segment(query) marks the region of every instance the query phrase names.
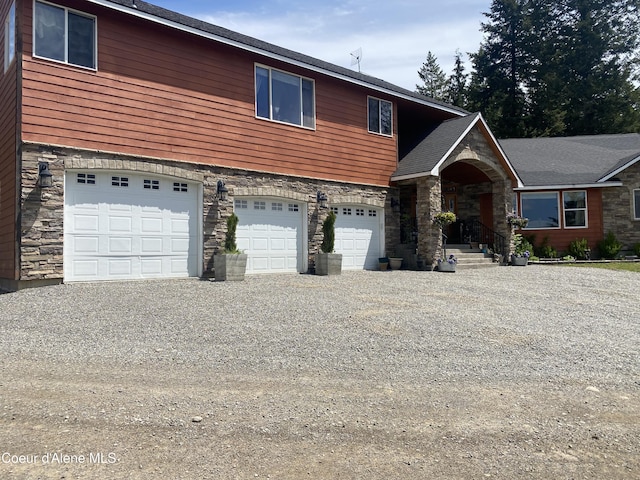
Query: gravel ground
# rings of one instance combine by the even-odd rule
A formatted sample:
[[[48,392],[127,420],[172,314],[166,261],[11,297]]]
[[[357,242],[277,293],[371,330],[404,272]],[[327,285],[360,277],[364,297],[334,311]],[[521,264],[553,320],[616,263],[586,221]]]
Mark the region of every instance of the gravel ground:
[[[462,270],[452,275],[434,272],[345,272],[336,278],[301,275],[252,276],[239,283],[191,280],[61,285],[0,295],[0,479],[230,479],[261,478],[286,479],[431,479],[518,478],[555,479],[640,479],[640,277],[637,273],[548,266]]]

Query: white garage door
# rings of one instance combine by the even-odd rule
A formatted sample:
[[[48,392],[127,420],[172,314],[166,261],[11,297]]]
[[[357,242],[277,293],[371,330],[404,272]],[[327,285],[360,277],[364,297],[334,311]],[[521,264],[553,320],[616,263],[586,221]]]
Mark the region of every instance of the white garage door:
[[[305,235],[303,219],[305,212],[305,204],[298,202],[282,199],[260,198],[243,198],[235,200],[235,212],[239,220],[237,231],[237,240],[238,248],[248,255],[246,273],[303,272],[306,268],[304,258],[305,251],[303,241]]]
[[[335,252],[343,255],[342,269],[346,270],[365,269],[378,269],[378,257],[383,256],[382,232],[383,228],[382,210],[369,206],[347,205],[332,206],[332,210],[336,214],[335,247]]]
[[[198,243],[198,185],[178,179],[170,179],[141,174],[85,171],[81,172],[67,172],[65,184],[64,235],[64,275],[66,281],[85,281],[197,276],[199,252]]]

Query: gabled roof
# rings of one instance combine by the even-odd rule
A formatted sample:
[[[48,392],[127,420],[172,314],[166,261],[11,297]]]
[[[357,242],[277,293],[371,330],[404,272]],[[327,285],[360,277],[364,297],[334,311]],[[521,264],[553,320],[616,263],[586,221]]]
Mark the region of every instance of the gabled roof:
[[[140,0],[86,0],[92,3],[183,31],[287,63],[298,66],[345,81],[372,89],[379,92],[461,116],[470,113],[460,108],[419,94],[374,77],[339,66],[238,33]]]
[[[460,118],[455,118],[444,121],[434,129],[426,133],[416,146],[401,158],[397,169],[392,176],[391,181],[397,181],[431,175],[438,176],[442,165],[453,151],[474,127],[479,126],[485,135],[487,141],[495,147],[494,151],[499,156],[503,163],[520,185],[520,181],[516,172],[511,165],[507,157],[494,137],[480,113],[476,113]]]
[[[521,139],[507,139],[499,141],[514,167],[522,179],[525,187],[605,186],[607,181],[611,181],[615,175],[631,166],[640,160],[640,134],[627,134]]]

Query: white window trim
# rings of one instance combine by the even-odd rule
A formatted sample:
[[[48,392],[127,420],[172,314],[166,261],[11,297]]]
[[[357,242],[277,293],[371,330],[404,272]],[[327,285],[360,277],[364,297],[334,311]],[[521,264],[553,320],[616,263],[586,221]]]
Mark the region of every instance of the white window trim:
[[[98,23],[97,16],[93,15],[77,10],[69,8],[50,2],[43,0],[33,0],[33,16],[32,21],[33,25],[32,40],[32,57],[44,60],[90,71],[98,71]],[[68,59],[64,61],[41,56],[36,54],[36,24],[35,17],[36,3],[47,4],[65,10],[65,59]],[[71,63],[68,60],[69,53],[68,48],[68,18],[68,14],[69,12],[95,20],[94,21],[94,67],[88,67]]]
[[[16,58],[16,6],[14,1],[11,5],[4,23],[4,72],[6,73],[9,68]]]
[[[565,229],[584,229],[588,228],[588,196],[586,190],[572,190],[568,191],[562,191],[562,206],[563,210],[562,215],[563,221],[563,225]],[[583,191],[585,199],[585,207],[583,208],[566,209],[564,206],[565,204],[565,194],[570,193],[577,193]],[[568,226],[566,223],[566,218],[565,214],[569,211],[579,211],[584,210],[585,214],[585,226]]]
[[[267,66],[267,65],[256,63],[254,65],[254,102],[255,118],[261,120],[267,121],[279,124],[292,126],[308,130],[315,131],[317,127],[316,92],[316,87],[314,79],[283,70]],[[312,97],[313,105],[313,127],[304,126],[303,94],[302,83],[300,90],[300,103],[301,109],[300,114],[301,122],[300,124],[292,123],[276,120],[273,117],[272,88],[271,72],[276,71],[288,75],[300,78],[302,80],[306,80],[311,82],[313,86],[313,93]],[[269,94],[269,119],[258,115],[257,80],[257,76],[256,74],[257,68],[262,68],[269,71],[269,78],[268,82]]]
[[[367,96],[367,129],[369,133],[386,137],[393,137],[394,129],[394,106],[393,102],[376,97],[372,96]],[[381,106],[382,102],[384,102],[390,105],[391,117],[391,134],[382,133],[381,131],[374,131],[370,129],[369,120],[370,110],[370,105],[369,100],[372,99],[377,100]],[[378,118],[380,129],[382,126],[382,117],[381,119],[382,108],[380,108],[378,114]]]
[[[559,215],[557,227],[532,227],[528,225],[522,230],[558,230],[562,229],[563,222],[563,218],[559,218],[561,214],[563,217],[563,211],[561,203],[561,197],[560,192],[556,191],[548,191],[544,192],[520,192],[520,212],[524,217],[523,200],[527,194],[542,193],[552,193],[556,194],[558,214]]]
[[[638,189],[634,189],[632,199],[634,212],[634,216],[633,220],[640,221],[640,211],[636,209],[636,195],[640,196],[640,188]]]

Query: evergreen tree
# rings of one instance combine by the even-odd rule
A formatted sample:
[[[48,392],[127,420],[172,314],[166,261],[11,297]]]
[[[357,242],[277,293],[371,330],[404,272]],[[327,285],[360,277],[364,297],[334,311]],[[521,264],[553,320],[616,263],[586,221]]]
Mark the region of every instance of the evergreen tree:
[[[466,109],[467,103],[467,81],[468,75],[464,72],[465,70],[464,63],[462,59],[462,55],[459,50],[456,50],[455,56],[454,69],[448,80],[446,88],[446,100],[452,104]]]
[[[446,76],[438,63],[437,57],[429,51],[427,55],[426,61],[422,66],[418,72],[418,74],[423,83],[422,85],[416,85],[416,91],[421,94],[425,95],[437,100],[446,101],[446,93],[447,81]]]

